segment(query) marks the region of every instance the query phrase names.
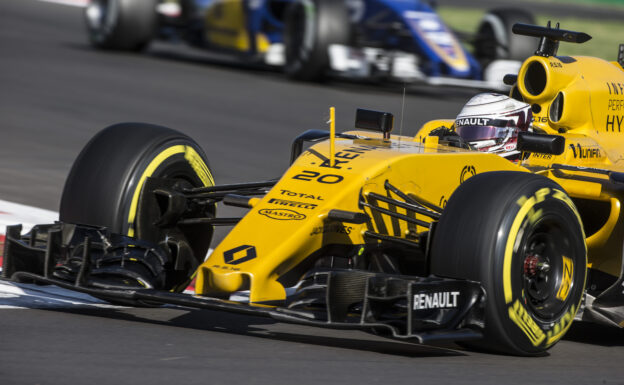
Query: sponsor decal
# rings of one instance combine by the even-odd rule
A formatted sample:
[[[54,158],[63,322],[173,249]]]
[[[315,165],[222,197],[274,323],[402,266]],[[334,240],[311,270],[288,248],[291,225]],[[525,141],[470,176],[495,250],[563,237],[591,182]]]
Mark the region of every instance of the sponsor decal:
[[[242,245],[235,248],[228,250],[223,253],[224,259],[224,263],[232,265],[236,265],[256,258],[257,256],[255,247],[251,245]]]
[[[315,181],[319,183],[328,184],[335,184],[340,182],[345,178],[341,176],[333,174],[323,174],[313,171],[305,170],[298,174],[292,177],[292,179],[307,181]]]
[[[468,64],[461,48],[453,35],[440,20],[435,13],[409,10],[402,13],[410,27],[422,38],[426,41],[427,45],[435,51],[437,55],[441,56],[443,60],[453,67],[454,69],[462,71],[468,69]]]
[[[330,160],[323,156],[322,159],[323,161],[320,165],[320,167],[339,169],[343,168],[343,166],[348,164],[352,160],[357,158],[369,151],[373,151],[376,147],[363,145],[356,146],[348,147],[334,154],[334,164],[332,167],[330,164]]]
[[[583,148],[580,143],[577,143],[576,146],[573,144],[568,144],[573,153],[574,158],[586,159],[591,158],[597,158],[601,157],[601,151],[597,148]]]
[[[624,115],[607,115],[606,118],[606,131],[609,132],[609,131],[613,132],[617,129],[618,132],[621,132],[622,127],[624,124]]]
[[[624,95],[624,83],[618,82],[606,82],[608,89],[610,95]]]
[[[269,217],[270,219],[281,220],[302,220],[306,218],[306,215],[297,212],[293,210],[287,209],[259,209],[259,214]]]
[[[321,197],[322,196],[305,193],[300,193],[282,189],[283,190],[280,190],[281,195],[286,195],[286,196],[302,198],[322,201],[325,200]]]
[[[318,205],[316,204],[286,200],[281,199],[271,198],[268,202],[269,204],[273,204],[297,208],[308,209],[315,209]]]
[[[508,313],[510,318],[526,335],[534,346],[540,345],[547,336],[531,317],[519,300],[517,299],[508,309]]]
[[[524,333],[529,339],[534,346],[538,346],[543,343],[545,346],[549,346],[558,341],[569,327],[574,319],[577,311],[577,305],[572,305],[567,313],[545,333],[530,316],[519,300],[516,300],[513,305],[508,307],[508,313],[510,318]]]
[[[331,224],[331,225],[316,227],[313,230],[310,234],[312,236],[320,234],[331,233],[346,234],[346,235],[350,234],[353,229],[353,227],[340,224]]]
[[[472,176],[476,175],[476,170],[474,166],[472,165],[467,165],[463,167],[463,168],[460,175],[460,184],[464,182],[464,181]]]
[[[609,99],[607,109],[611,111],[620,111],[624,110],[624,100],[620,99]]]
[[[569,327],[574,319],[577,311],[576,305],[572,305],[569,311],[562,317],[560,321],[555,324],[547,333],[546,347],[552,344],[561,338],[561,337]]]
[[[490,124],[491,119],[487,118],[464,118],[460,119],[457,119],[455,123],[456,126],[489,126]]]
[[[216,269],[218,269],[230,271],[240,271],[241,269],[237,267],[231,266],[226,266],[215,264],[214,263],[211,267],[211,268]],[[187,286],[187,290],[189,289]],[[194,287],[193,290],[194,292]]]
[[[454,291],[450,292],[419,293],[414,295],[413,310],[437,309],[452,308],[456,308],[458,299],[460,292],[458,291]]]
[[[550,61],[550,67],[553,68],[561,68],[563,67],[562,63],[555,61]]]
[[[561,280],[561,284],[556,296],[562,302],[566,300],[569,294],[573,281],[573,263],[572,259],[564,256],[562,256],[563,262],[563,270]]]
[[[553,155],[549,154],[533,153],[531,155],[532,159],[533,158],[549,160],[553,158]]]

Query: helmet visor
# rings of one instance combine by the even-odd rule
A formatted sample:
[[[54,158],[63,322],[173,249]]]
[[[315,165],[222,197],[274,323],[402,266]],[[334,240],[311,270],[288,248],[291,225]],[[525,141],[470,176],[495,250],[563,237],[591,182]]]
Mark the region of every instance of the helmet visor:
[[[469,142],[485,140],[494,140],[501,139],[505,138],[508,134],[510,128],[506,127],[489,126],[473,125],[467,125],[465,126],[460,126],[456,127],[456,132],[465,140]]]

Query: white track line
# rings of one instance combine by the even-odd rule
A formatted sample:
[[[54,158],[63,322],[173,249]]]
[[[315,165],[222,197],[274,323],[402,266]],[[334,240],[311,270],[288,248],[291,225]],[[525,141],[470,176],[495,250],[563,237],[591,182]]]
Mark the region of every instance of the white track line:
[[[23,308],[61,308],[84,307],[102,307],[107,308],[116,307],[91,296],[57,287],[18,283],[0,280],[0,309]],[[53,211],[2,200],[0,200],[0,236],[4,234],[6,225],[22,224],[22,234],[27,233],[34,225],[39,224],[53,223],[58,220],[59,214]],[[193,295],[194,291],[189,288],[184,292]],[[206,259],[213,250],[209,249]],[[3,268],[0,263],[0,274]]]
[[[82,293],[72,291],[53,286],[45,286],[4,281],[0,281],[0,309],[30,309],[53,308],[82,308],[86,307],[109,308],[119,308],[120,306],[111,305],[106,302]]]
[[[0,233],[4,233],[5,226],[19,224],[23,224],[22,232],[28,232],[35,224],[44,223],[54,223],[58,218],[58,213],[53,211],[47,210],[3,200],[0,200]]]
[[[45,308],[100,307],[110,308],[112,305],[88,295],[63,289],[55,286],[45,286],[30,284],[24,284],[6,281],[0,281],[0,309],[23,308]],[[0,199],[0,234],[4,234],[5,226],[9,225],[22,224],[22,233],[28,232],[36,223],[54,223],[58,218],[58,213],[53,211],[43,209],[7,201]]]

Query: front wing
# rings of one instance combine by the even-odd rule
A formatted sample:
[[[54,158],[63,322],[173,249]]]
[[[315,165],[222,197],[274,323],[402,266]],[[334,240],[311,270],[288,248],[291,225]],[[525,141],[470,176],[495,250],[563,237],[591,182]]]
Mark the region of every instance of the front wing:
[[[283,303],[269,305],[238,302],[227,299],[185,294],[147,288],[106,285],[101,278],[92,277],[93,266],[99,265],[93,257],[105,259],[106,255],[91,255],[88,250],[98,238],[109,249],[154,250],[157,246],[119,235],[103,235],[102,229],[59,223],[36,226],[31,233],[21,236],[19,226],[10,226],[7,230],[3,266],[3,278],[21,282],[34,282],[53,285],[87,294],[112,302],[144,306],[173,305],[230,312],[271,318],[283,322],[337,329],[357,329],[376,332],[396,339],[407,339],[421,343],[467,340],[482,338],[486,293],[478,282],[441,278],[433,276],[425,277],[406,276],[347,269],[312,270],[301,280]],[[79,250],[88,263],[82,263],[76,276],[69,280],[66,274],[60,274],[69,258],[76,264],[76,254],[71,250]],[[67,228],[87,236],[81,240],[67,235]],[[143,253],[135,253],[131,256],[135,259]]]

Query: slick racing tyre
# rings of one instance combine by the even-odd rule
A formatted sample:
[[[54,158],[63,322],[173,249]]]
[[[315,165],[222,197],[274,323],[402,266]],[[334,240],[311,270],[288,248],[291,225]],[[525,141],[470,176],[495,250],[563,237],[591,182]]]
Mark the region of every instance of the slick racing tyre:
[[[457,188],[449,200],[434,233],[431,248],[430,270],[434,275],[481,282],[487,294],[483,339],[466,345],[480,349],[517,355],[541,355],[562,337],[574,319],[583,295],[586,272],[586,249],[583,227],[575,206],[561,187],[546,177],[522,172],[489,172],[471,177]]]
[[[329,67],[329,48],[331,44],[341,44],[345,45],[349,43],[351,34],[350,16],[344,0],[295,0],[287,9],[285,17],[284,39],[286,62],[284,71],[292,79],[307,81],[317,81],[322,79],[324,74]]]
[[[513,34],[512,27],[515,23],[535,24],[534,16],[531,13],[521,9],[507,8],[490,10],[484,17],[478,29],[474,46],[475,50],[475,56],[485,65],[494,60],[516,60],[523,61],[534,53],[538,41],[535,38]]]
[[[60,221],[72,223],[107,227],[111,232],[125,235],[158,244],[171,255],[172,259],[166,269],[168,289],[182,289],[199,263],[203,262],[211,241],[213,230],[212,225],[198,224],[183,227],[174,222],[170,224],[159,223],[163,202],[152,192],[156,187],[150,187],[156,180],[162,186],[174,189],[213,186],[214,181],[205,156],[199,145],[187,136],[166,127],[140,123],[120,123],[104,129],[91,139],[76,159],[66,181],[61,200],[59,214]],[[215,212],[214,204],[194,210],[199,217],[213,216]]]
[[[158,18],[156,10],[158,0],[91,0],[85,8],[85,18],[89,39],[92,45],[97,48],[125,51],[140,51],[145,49],[156,33]]]

